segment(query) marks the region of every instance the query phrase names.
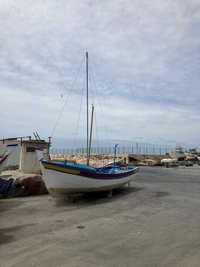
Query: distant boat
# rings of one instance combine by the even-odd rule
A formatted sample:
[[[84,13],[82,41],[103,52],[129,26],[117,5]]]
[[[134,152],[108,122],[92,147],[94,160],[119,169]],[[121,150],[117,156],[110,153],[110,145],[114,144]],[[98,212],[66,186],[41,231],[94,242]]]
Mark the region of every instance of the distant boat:
[[[67,161],[63,162],[59,162],[48,160],[41,160],[42,166],[43,178],[46,185],[48,191],[54,195],[67,194],[80,193],[96,191],[103,191],[110,190],[121,187],[128,183],[133,179],[133,175],[138,171],[138,167],[128,166],[129,165],[123,166],[115,164],[115,158],[113,163],[103,167],[97,168],[93,167],[89,165],[92,138],[93,118],[94,106],[92,106],[91,122],[89,134],[89,120],[88,97],[88,54],[86,51],[86,75],[87,105],[87,164],[81,164],[69,162]],[[116,145],[115,147],[115,156],[116,158]]]

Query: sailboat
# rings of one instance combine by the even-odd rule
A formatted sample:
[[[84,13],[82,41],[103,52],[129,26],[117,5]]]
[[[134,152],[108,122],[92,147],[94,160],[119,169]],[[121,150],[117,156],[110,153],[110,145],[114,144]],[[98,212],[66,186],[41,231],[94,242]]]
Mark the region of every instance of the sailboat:
[[[86,52],[86,80],[87,114],[87,164],[82,164],[74,163],[66,161],[62,162],[58,162],[49,160],[41,160],[42,169],[44,182],[45,182],[47,189],[53,196],[65,195],[66,194],[68,195],[76,193],[81,193],[99,191],[111,191],[116,188],[119,188],[129,183],[133,179],[133,175],[138,171],[137,167],[126,165],[128,166],[121,166],[115,162],[115,158],[113,163],[103,167],[94,167],[90,166],[90,156],[92,139],[93,117],[94,110],[94,106],[92,106],[90,133],[89,130],[89,124],[88,91],[88,52]],[[115,155],[116,157],[116,146],[115,148]]]

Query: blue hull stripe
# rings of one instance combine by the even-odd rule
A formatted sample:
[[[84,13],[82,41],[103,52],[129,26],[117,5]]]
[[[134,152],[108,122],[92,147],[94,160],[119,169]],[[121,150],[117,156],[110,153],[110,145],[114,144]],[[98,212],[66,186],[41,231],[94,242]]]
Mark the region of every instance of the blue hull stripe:
[[[43,165],[46,169],[48,169],[63,173],[69,173],[74,174],[70,172],[75,170],[79,171],[79,173],[75,175],[77,175],[89,178],[98,179],[107,179],[105,180],[112,179],[119,179],[127,177],[137,172],[139,168],[135,167],[130,167],[127,169],[119,169],[118,172],[114,172],[108,173],[110,172],[103,171],[103,168],[94,168],[82,165],[74,164],[74,166],[72,166],[69,164],[62,163],[58,163],[47,161],[42,161]]]

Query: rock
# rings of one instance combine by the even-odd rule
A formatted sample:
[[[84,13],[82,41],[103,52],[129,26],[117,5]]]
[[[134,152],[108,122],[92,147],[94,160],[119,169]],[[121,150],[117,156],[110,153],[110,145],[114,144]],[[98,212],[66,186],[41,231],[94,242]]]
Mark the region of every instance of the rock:
[[[19,194],[20,196],[24,195],[22,196],[36,195],[47,194],[48,192],[44,183],[41,175],[36,175],[34,176],[26,177],[21,179],[17,179],[16,181],[16,185],[17,184],[23,188]]]

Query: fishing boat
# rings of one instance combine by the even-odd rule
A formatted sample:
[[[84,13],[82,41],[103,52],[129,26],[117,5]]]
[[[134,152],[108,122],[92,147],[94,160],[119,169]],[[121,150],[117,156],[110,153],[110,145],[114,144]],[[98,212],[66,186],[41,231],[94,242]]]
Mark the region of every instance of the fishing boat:
[[[43,174],[43,178],[47,188],[50,193],[55,196],[66,194],[82,193],[86,192],[99,191],[110,191],[116,188],[119,188],[129,183],[133,179],[133,175],[138,171],[137,167],[126,165],[120,165],[115,162],[117,145],[115,145],[114,156],[114,163],[106,166],[100,167],[94,167],[90,166],[90,157],[92,138],[93,120],[94,106],[92,105],[90,132],[89,129],[89,124],[88,91],[88,52],[86,52],[86,86],[87,120],[87,164],[80,164],[72,162],[66,161],[62,162],[58,162],[49,160],[41,160],[42,170]]]

